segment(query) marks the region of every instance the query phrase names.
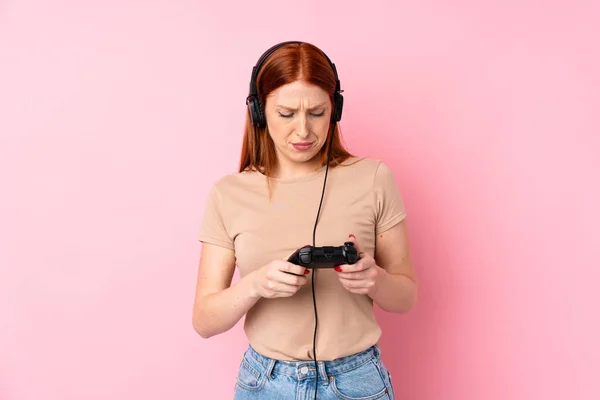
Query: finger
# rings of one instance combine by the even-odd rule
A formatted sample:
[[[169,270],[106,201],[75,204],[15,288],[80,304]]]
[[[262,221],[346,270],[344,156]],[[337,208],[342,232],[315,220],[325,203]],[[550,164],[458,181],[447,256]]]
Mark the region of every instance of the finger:
[[[342,284],[346,289],[359,290],[366,289],[366,290],[370,289],[373,285],[373,283],[369,281],[365,280],[355,280],[340,278],[340,281]]]
[[[356,294],[360,294],[364,295],[369,293],[369,289],[365,288],[361,288],[355,289],[351,288],[347,288],[346,290],[352,293]]]
[[[365,270],[361,270],[363,271],[349,272],[339,272],[338,274],[339,278],[343,279],[352,280],[363,280],[369,277],[370,274]]]
[[[281,271],[296,275],[303,276],[304,275],[307,268],[288,262],[284,262],[280,265],[279,270]]]
[[[297,292],[299,288],[298,286],[288,285],[283,283],[279,283],[273,290],[273,292],[278,294],[285,295],[293,294]]]
[[[370,266],[368,260],[364,259],[360,259],[359,261],[354,264],[344,264],[337,267],[334,269],[340,273],[354,273],[366,270],[370,268]]]
[[[274,278],[274,280],[278,283],[280,283],[295,286],[302,286],[307,282],[307,278],[303,275],[297,275],[289,273],[283,273],[278,274]]]
[[[361,251],[357,240],[357,239],[354,234],[350,234],[349,237],[349,241],[351,241],[354,245],[355,249],[356,248],[360,258],[360,256]]]
[[[294,276],[302,276],[307,274],[311,271],[307,270],[305,270],[303,275],[301,275],[289,272],[285,272],[283,273],[288,274]]]
[[[281,282],[270,280],[267,284],[267,289],[271,295],[287,295],[296,293],[299,290],[300,286],[291,285]]]

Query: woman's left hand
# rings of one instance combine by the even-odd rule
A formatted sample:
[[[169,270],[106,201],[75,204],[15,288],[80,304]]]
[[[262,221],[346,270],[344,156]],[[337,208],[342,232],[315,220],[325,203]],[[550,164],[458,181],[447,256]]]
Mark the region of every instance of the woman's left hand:
[[[354,264],[346,264],[335,267],[340,281],[344,288],[349,291],[356,294],[366,294],[370,296],[374,295],[377,291],[379,284],[379,279],[383,276],[381,268],[377,266],[373,257],[369,254],[361,251],[355,236],[350,234],[349,240],[352,241],[359,254],[359,260]]]

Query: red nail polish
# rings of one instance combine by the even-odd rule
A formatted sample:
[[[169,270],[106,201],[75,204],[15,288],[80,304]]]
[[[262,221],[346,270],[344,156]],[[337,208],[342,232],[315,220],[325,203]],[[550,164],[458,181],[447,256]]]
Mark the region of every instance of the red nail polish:
[[[334,271],[341,272],[342,271],[340,267],[338,266],[337,265],[334,269],[336,270]]]
[[[350,234],[349,237],[356,239],[355,235],[354,234]]]
[[[304,274],[309,274],[310,272],[309,268],[308,270],[307,268],[304,272]]]

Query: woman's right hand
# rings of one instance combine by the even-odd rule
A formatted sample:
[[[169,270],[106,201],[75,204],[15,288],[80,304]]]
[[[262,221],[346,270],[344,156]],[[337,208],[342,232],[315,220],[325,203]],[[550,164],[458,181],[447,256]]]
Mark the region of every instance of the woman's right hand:
[[[302,286],[308,282],[306,275],[310,270],[283,260],[274,260],[254,272],[252,278],[252,286],[253,290],[258,297],[269,298],[290,297],[296,293]]]

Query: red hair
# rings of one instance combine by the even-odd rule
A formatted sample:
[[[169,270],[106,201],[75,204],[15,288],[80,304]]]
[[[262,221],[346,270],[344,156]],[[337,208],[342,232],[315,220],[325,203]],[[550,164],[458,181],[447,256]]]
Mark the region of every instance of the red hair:
[[[333,113],[333,96],[336,84],[333,70],[322,51],[310,43],[303,43],[299,44],[287,44],[274,51],[266,60],[258,74],[256,82],[259,99],[264,108],[267,96],[273,91],[284,85],[299,80],[318,86],[329,94]],[[249,110],[247,111],[245,128],[241,153],[239,172],[247,170],[257,170],[269,177],[276,163],[276,157],[275,146],[269,134],[266,126],[262,128],[255,127],[250,120]],[[341,133],[339,124],[331,123],[327,139],[320,151],[320,159],[319,168],[327,164],[327,149],[332,145],[329,166],[333,168],[352,156],[344,147],[341,141]]]

